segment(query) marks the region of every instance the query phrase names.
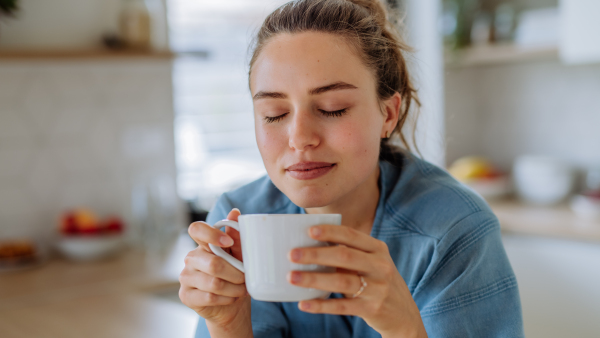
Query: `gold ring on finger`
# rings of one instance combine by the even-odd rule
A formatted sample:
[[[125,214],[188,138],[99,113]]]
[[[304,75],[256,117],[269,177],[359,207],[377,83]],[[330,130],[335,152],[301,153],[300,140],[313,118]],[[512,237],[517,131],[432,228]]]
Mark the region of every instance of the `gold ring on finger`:
[[[364,291],[367,286],[368,285],[364,279],[364,277],[360,275],[358,275],[360,278],[361,285],[359,290],[352,296],[352,298],[356,298],[357,297]]]

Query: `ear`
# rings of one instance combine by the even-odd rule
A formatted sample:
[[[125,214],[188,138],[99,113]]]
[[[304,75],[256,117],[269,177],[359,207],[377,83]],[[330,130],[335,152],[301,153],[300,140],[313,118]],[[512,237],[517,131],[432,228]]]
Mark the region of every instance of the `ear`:
[[[383,139],[388,135],[386,134],[393,132],[398,122],[401,107],[402,103],[402,97],[397,91],[393,96],[386,100],[382,102],[382,110],[385,119],[382,127],[381,136]]]

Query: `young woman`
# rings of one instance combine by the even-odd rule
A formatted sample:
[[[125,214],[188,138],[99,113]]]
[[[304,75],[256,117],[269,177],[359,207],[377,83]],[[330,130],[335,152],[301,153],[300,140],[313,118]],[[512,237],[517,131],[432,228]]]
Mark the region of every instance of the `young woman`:
[[[300,264],[320,264],[336,267],[338,272],[329,274],[292,272],[287,277],[291,284],[334,292],[329,299],[304,301],[299,303],[271,303],[252,300],[246,292],[243,274],[210,251],[208,242],[228,249],[236,257],[242,260],[239,233],[229,228],[224,234],[202,222],[193,223],[188,231],[200,246],[188,255],[180,279],[182,301],[201,316],[196,337],[523,337],[520,303],[516,281],[502,245],[498,221],[484,201],[450,177],[446,172],[410,154],[402,129],[416,96],[403,55],[407,48],[394,32],[384,7],[378,0],[298,0],[289,2],[270,14],[259,31],[250,67],[249,82],[254,104],[256,138],[268,176],[222,196],[208,216],[209,225],[225,218],[236,220],[241,213],[342,213],[342,227],[322,225],[311,228],[310,237],[340,245],[323,248],[296,248],[289,253],[289,259]],[[392,147],[390,136],[403,140],[404,149]]]

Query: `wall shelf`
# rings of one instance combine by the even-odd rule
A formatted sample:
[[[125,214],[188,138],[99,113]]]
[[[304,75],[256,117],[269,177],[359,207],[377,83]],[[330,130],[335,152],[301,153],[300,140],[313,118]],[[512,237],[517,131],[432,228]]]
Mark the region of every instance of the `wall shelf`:
[[[533,47],[527,48],[518,46],[514,44],[499,44],[495,45],[484,45],[471,47],[461,50],[454,51],[448,50],[445,54],[445,61],[446,67],[454,68],[497,65],[502,64],[537,61],[552,60],[558,60],[559,51],[557,46],[541,47]]]
[[[511,233],[559,238],[600,242],[600,221],[587,220],[576,216],[566,204],[550,207],[545,207],[528,205],[514,200],[508,200],[504,201],[490,201],[489,203],[500,222],[502,230]]]
[[[156,59],[170,59],[175,57],[175,54],[169,51],[162,51],[158,52],[154,51],[124,50],[118,51],[103,49],[99,49],[95,50],[76,50],[54,51],[30,51],[24,50],[20,51],[0,50],[0,60],[45,60],[49,59],[56,60],[64,60],[106,59],[108,60],[115,59],[137,59],[141,58]]]

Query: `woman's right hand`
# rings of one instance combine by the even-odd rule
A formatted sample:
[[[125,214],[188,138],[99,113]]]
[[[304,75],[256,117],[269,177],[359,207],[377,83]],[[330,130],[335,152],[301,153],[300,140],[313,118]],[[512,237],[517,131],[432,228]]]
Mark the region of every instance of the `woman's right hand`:
[[[202,222],[191,223],[188,233],[200,247],[188,253],[185,259],[185,267],[181,273],[179,279],[181,285],[179,293],[179,297],[184,304],[192,309],[205,319],[209,328],[232,330],[237,331],[236,327],[250,326],[250,297],[246,290],[244,274],[231,265],[221,257],[217,256],[210,250],[208,243],[221,247],[242,262],[240,234],[235,230],[227,227],[225,233]],[[226,219],[237,221],[240,211],[234,208],[228,215]]]

